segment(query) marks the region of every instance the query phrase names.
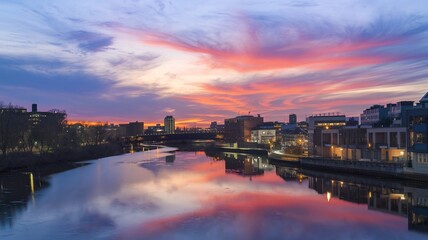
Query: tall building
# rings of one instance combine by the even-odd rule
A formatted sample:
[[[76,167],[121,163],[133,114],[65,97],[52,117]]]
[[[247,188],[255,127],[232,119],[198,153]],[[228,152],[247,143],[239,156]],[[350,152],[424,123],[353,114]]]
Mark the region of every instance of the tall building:
[[[140,122],[136,121],[137,122],[131,122],[128,124],[128,128],[127,131],[129,135],[134,136],[140,136],[144,134],[144,122]]]
[[[229,143],[238,142],[250,142],[251,138],[251,130],[255,128],[263,123],[263,117],[259,116],[255,117],[251,115],[245,115],[243,116],[238,116],[234,118],[226,119],[224,121],[225,125],[224,130],[224,140]]]
[[[164,119],[165,133],[169,134],[173,134],[175,131],[175,118],[172,116],[166,116]]]
[[[289,117],[289,124],[297,124],[297,115],[295,114],[290,114]]]
[[[120,124],[119,127],[119,135],[124,137],[139,136],[143,135],[144,133],[144,122],[140,122],[136,121],[137,122],[131,122],[127,124]]]

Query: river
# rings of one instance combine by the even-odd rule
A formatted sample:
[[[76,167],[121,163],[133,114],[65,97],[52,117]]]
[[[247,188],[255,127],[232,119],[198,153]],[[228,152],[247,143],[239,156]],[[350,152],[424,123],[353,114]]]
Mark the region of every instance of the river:
[[[372,179],[300,171],[286,166],[272,166],[265,157],[236,154],[216,154],[208,157],[204,152],[171,152],[171,148],[122,155],[91,161],[87,165],[44,177],[37,172],[29,173],[3,174],[0,178],[0,239],[216,239],[428,239],[426,220],[428,190],[423,187]]]

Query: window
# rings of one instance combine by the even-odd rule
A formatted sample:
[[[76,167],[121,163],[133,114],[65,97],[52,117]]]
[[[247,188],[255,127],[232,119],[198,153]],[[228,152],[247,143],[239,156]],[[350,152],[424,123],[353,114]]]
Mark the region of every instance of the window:
[[[415,143],[425,143],[426,140],[425,135],[426,134],[420,133],[416,133],[415,136]]]
[[[428,154],[421,153],[417,153],[416,155],[416,159],[417,163],[424,164],[428,164]]]

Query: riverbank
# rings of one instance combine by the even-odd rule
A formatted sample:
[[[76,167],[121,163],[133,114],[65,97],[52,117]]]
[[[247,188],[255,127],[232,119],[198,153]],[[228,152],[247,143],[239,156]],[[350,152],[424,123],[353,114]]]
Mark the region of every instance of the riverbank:
[[[54,152],[41,154],[31,153],[10,153],[4,158],[0,158],[0,172],[4,172],[22,170],[24,171],[29,170],[43,166],[52,165],[58,166],[62,165],[66,168],[74,166],[76,162],[95,159],[118,155],[125,153],[121,144],[111,143],[99,145],[87,146],[70,149],[59,149]]]
[[[276,154],[270,154],[268,158],[275,162],[287,164],[286,165],[299,167],[302,169],[307,169],[335,173],[343,173],[357,175],[396,179],[401,180],[419,181],[428,182],[428,175],[406,171],[406,169],[402,163],[386,162],[378,162],[374,161],[370,162],[366,161],[358,161],[338,160],[319,158],[302,157],[296,158],[289,158]]]

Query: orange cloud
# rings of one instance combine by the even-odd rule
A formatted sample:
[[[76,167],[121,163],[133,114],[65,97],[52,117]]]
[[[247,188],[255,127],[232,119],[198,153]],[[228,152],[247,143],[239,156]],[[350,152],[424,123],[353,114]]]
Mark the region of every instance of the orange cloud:
[[[327,39],[311,39],[305,38],[303,33],[300,34],[300,38],[288,42],[285,35],[282,45],[271,47],[265,47],[270,44],[261,40],[254,31],[258,31],[247,22],[240,39],[232,39],[237,43],[227,47],[219,47],[218,44],[210,44],[201,40],[187,39],[185,36],[181,37],[166,33],[144,30],[146,31],[128,29],[122,30],[137,38],[145,44],[172,49],[188,53],[200,54],[202,58],[201,62],[213,68],[223,68],[235,70],[241,72],[252,72],[293,68],[300,67],[305,67],[314,70],[323,70],[344,67],[351,67],[362,66],[385,63],[395,61],[395,57],[384,55],[366,53],[369,50],[397,44],[398,40],[378,40],[342,41]],[[206,36],[200,36],[202,40]]]

